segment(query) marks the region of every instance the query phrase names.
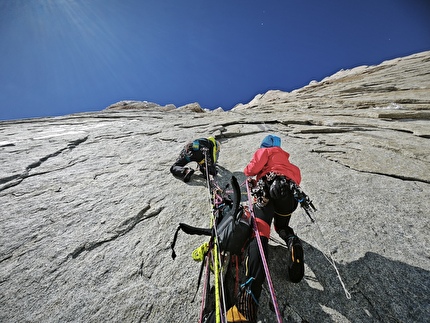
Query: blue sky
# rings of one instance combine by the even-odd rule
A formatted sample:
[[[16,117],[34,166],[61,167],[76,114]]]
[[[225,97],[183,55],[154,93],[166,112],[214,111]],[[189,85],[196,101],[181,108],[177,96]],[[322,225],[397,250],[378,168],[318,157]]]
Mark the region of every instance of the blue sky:
[[[214,1],[204,0],[0,0],[0,120],[63,115],[79,112],[101,110],[113,103],[123,100],[137,100],[154,102],[162,105],[173,103],[178,107],[187,103],[199,102],[202,107],[213,109],[219,107],[228,110],[238,103],[247,103],[257,94],[271,89],[289,91],[299,88],[314,80],[319,80],[340,70],[362,65],[374,65],[386,60],[430,49],[430,2],[426,0],[221,0]]]

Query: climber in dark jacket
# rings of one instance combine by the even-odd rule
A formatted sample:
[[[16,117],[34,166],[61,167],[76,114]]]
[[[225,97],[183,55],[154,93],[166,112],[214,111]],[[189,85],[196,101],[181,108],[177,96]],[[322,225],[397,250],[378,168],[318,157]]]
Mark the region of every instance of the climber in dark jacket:
[[[220,150],[220,144],[213,136],[208,138],[200,138],[188,143],[185,145],[175,163],[171,166],[170,171],[175,177],[181,179],[185,182],[189,182],[194,172],[194,169],[185,166],[191,162],[196,162],[201,172],[206,176],[206,168],[205,151],[207,156],[207,164],[209,175],[215,176],[217,172],[216,169],[216,163],[218,159]]]

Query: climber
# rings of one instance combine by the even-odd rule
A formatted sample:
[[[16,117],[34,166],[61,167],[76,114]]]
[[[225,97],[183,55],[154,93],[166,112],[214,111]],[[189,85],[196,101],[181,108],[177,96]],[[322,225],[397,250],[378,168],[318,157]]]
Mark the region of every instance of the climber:
[[[291,214],[298,207],[298,202],[294,197],[290,187],[291,181],[299,185],[301,180],[301,173],[298,167],[289,162],[289,154],[281,148],[281,139],[273,135],[269,135],[264,138],[259,149],[255,152],[251,161],[244,169],[244,173],[248,178],[253,198],[253,208],[265,255],[267,257],[271,223],[273,218],[275,230],[288,246],[288,273],[290,281],[297,283],[302,279],[304,274],[303,251],[301,242],[289,225]],[[256,239],[252,239],[248,247],[247,283],[239,298],[238,308],[251,322],[255,320],[258,307],[258,303],[265,278],[265,274]]]
[[[175,177],[181,179],[185,182],[189,182],[194,172],[194,169],[185,166],[191,162],[197,162],[199,169],[206,178],[205,151],[207,151],[207,159],[209,175],[215,176],[217,174],[216,165],[219,156],[220,148],[220,143],[213,137],[209,137],[207,138],[200,138],[188,143],[185,145],[175,163],[171,166],[170,171]]]

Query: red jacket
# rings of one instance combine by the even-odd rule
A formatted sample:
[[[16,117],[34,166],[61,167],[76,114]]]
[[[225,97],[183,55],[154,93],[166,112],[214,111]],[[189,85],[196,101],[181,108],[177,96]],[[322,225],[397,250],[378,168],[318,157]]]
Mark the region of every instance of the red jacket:
[[[293,164],[289,162],[289,154],[280,147],[272,147],[268,148],[261,148],[256,151],[252,159],[249,164],[245,168],[243,173],[247,176],[257,176],[257,180],[270,172],[273,172],[284,175],[288,178],[292,180],[298,185],[300,185],[301,179],[301,173],[299,168]]]

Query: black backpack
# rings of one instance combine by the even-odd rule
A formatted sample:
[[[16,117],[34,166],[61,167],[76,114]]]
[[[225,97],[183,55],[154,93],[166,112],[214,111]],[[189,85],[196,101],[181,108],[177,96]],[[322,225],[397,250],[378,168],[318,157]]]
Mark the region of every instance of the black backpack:
[[[239,203],[240,195],[240,188],[236,178],[233,175],[231,182],[235,196],[233,204],[229,206],[234,210],[227,211],[225,207],[222,211],[221,218],[216,227],[216,231],[218,235],[218,244],[221,252],[229,252],[234,255],[241,255],[243,252],[251,236],[252,232],[251,219],[249,211]],[[215,235],[214,228],[204,228],[194,227],[184,223],[180,223],[175,233],[174,238],[171,244],[172,252],[172,256],[173,260],[177,256],[174,250],[179,230],[181,230],[188,234],[195,235],[203,235],[210,236]]]
[[[225,216],[222,220],[217,227],[218,237],[218,241],[221,251],[225,251],[229,252],[234,255],[241,255],[248,242],[251,236],[252,231],[250,214],[249,211],[242,206],[240,206],[238,212],[234,215]]]

